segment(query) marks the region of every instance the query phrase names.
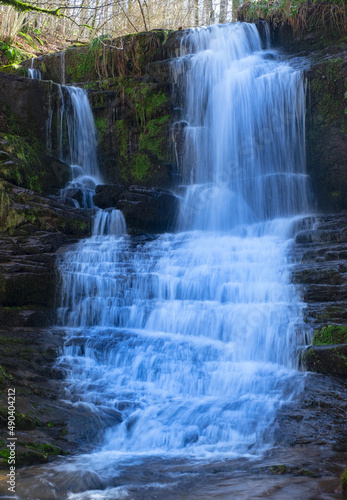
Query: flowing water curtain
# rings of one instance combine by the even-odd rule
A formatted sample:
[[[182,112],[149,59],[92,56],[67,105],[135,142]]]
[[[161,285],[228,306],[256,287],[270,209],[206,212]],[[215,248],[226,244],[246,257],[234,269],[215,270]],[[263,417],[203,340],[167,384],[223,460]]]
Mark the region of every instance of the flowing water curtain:
[[[190,130],[185,139],[188,151],[193,143],[200,154],[193,175],[189,177],[190,157],[185,156],[187,193],[183,206],[183,232],[162,235],[150,242],[102,236],[106,230],[105,214],[99,213],[94,228],[98,235],[82,242],[61,258],[62,298],[58,314],[60,324],[70,337],[62,362],[69,367],[68,389],[92,406],[100,416],[106,407],[122,412],[122,423],[107,430],[98,458],[115,454],[170,454],[202,457],[206,454],[236,456],[260,453],[273,443],[272,426],[278,408],[299,390],[302,376],[295,371],[297,335],[301,325],[303,305],[295,287],[291,282],[288,255],[294,232],[308,207],[304,197],[291,207],[285,200],[296,198],[296,185],[306,186],[305,165],[298,160],[297,170],[291,170],[304,140],[302,121],[303,86],[301,73],[290,66],[272,50],[270,59],[261,49],[262,43],[256,28],[246,24],[195,30],[184,39],[182,55],[174,64],[181,88],[183,115]],[[230,140],[247,140],[253,130],[274,126],[273,117],[282,109],[290,111],[274,139],[253,150],[250,158],[241,156],[241,168],[223,173],[226,158],[237,153]],[[116,213],[109,223],[121,229],[123,220]],[[263,192],[269,185],[274,195],[264,199]],[[287,183],[286,199],[278,201]],[[255,202],[261,217],[254,210],[246,211]],[[193,206],[197,199],[202,201],[203,209]],[[240,119],[240,107],[247,111]],[[292,175],[296,182],[286,182]]]

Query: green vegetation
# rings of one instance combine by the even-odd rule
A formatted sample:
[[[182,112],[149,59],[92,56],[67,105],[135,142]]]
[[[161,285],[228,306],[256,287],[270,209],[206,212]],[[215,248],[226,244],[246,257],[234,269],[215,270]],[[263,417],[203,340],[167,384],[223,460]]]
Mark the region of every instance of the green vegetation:
[[[29,415],[22,413],[16,413],[16,428],[22,430],[30,430],[35,429],[39,426],[41,425],[39,420],[35,417],[30,417]]]
[[[96,55],[92,56],[86,47],[83,47],[77,50],[72,48],[67,49],[65,56],[66,72],[70,82],[80,82],[87,81],[95,79],[95,61]]]
[[[14,377],[9,373],[0,365],[0,386],[3,386],[10,382],[14,380]]]
[[[107,118],[103,117],[97,117],[95,120],[95,124],[98,136],[98,142],[101,143],[107,130],[108,125],[107,122]]]
[[[146,176],[151,167],[151,162],[147,155],[145,154],[139,153],[134,155],[133,154],[133,158],[131,162],[131,171],[133,178],[137,181],[142,181]]]
[[[157,165],[161,162],[169,161],[169,150],[168,131],[170,116],[168,112],[168,97],[161,87],[156,84],[144,82],[140,82],[136,79],[127,77],[118,78],[118,84],[120,96],[127,99],[132,105],[135,112],[135,122],[131,119],[117,120],[115,124],[115,132],[117,148],[119,155],[119,164],[122,178],[125,183],[134,182],[146,182],[150,174],[154,172]],[[133,130],[139,140],[135,151],[131,135]]]
[[[59,17],[68,17],[63,15],[60,11],[62,10],[60,7],[52,10],[53,9],[46,9],[38,7],[28,3],[17,0],[1,0],[1,2],[0,3],[6,5],[14,7],[17,10],[23,12],[37,12],[39,13],[53,15]]]
[[[0,452],[0,458],[3,459],[4,462],[7,463],[10,456],[10,451],[9,449],[5,447],[1,447]]]
[[[347,468],[346,468],[341,477],[341,484],[343,492],[343,493],[346,497],[347,493]]]
[[[163,116],[163,117],[149,121],[144,128],[144,131],[140,134],[139,149],[142,150],[146,150],[155,155],[159,158],[168,158],[168,144],[167,135],[165,132],[165,128],[167,128],[170,116],[168,115]]]
[[[347,343],[347,325],[329,325],[319,330],[316,330],[313,337],[312,344],[317,346],[320,345],[327,345],[340,344]]]

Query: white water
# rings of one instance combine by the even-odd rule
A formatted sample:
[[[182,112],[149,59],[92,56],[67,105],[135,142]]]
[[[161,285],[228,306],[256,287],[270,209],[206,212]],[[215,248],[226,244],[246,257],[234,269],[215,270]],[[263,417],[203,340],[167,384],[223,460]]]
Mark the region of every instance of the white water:
[[[243,23],[194,31],[182,41],[182,57],[173,62],[173,77],[184,96],[182,118],[187,123],[185,140],[186,150],[180,170],[188,189],[182,201],[177,233],[163,235],[153,241],[145,242],[119,235],[125,231],[121,221],[114,223],[119,236],[101,236],[102,214],[96,223],[98,235],[86,240],[65,255],[60,265],[63,292],[59,318],[60,324],[68,327],[70,338],[62,361],[69,369],[68,397],[77,404],[81,402],[99,414],[111,409],[121,412],[123,422],[106,430],[100,453],[88,456],[84,465],[93,469],[108,469],[112,457],[167,455],[193,457],[242,456],[257,455],[273,444],[273,424],[277,409],[300,389],[301,376],[296,370],[296,331],[300,326],[303,305],[290,281],[289,248],[303,215],[309,212],[308,187],[304,158],[305,95],[302,75],[270,49],[261,50],[261,41],[255,27]]]
[[[40,70],[38,69],[34,69],[34,58],[32,58],[31,61],[31,68],[28,68],[28,78],[31,79],[36,79],[40,80],[42,79],[42,75]]]
[[[71,165],[71,180],[60,193],[62,197],[69,196],[72,191],[77,190],[81,193],[81,201],[74,200],[76,207],[96,208],[93,202],[93,197],[96,185],[103,183],[97,160],[97,134],[91,107],[86,90],[71,86],[59,85],[61,102],[59,119],[60,123],[59,132],[59,139],[60,159]],[[92,235],[115,235],[126,234],[126,228],[124,218],[120,210],[98,210],[94,219]],[[63,141],[64,137],[64,129],[68,145],[67,151],[64,155]]]
[[[61,193],[62,197],[72,189],[79,189],[83,193],[81,206],[86,207],[94,207],[92,200],[96,185],[102,183],[97,160],[96,144],[97,136],[93,115],[89,102],[87,92],[83,89],[76,87],[62,85],[59,86],[61,98],[60,117],[60,127],[59,142],[61,159],[71,166],[72,179]],[[65,130],[68,146],[67,153],[63,154],[63,144],[64,130]]]

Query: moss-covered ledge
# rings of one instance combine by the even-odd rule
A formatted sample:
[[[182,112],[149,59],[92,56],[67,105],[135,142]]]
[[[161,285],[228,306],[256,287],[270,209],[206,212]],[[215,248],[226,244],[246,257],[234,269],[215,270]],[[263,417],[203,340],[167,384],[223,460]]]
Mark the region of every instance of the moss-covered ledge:
[[[303,352],[301,358],[303,365],[306,370],[329,375],[347,377],[347,325],[328,325],[320,329],[315,331],[312,342],[312,345]]]

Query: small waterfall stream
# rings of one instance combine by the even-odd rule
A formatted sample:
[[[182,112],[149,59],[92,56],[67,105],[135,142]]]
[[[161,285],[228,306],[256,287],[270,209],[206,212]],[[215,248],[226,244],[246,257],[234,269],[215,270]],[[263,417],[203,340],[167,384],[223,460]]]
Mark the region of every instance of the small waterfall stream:
[[[309,187],[304,158],[305,92],[302,75],[270,47],[265,48],[254,25],[234,24],[191,31],[182,41],[181,56],[172,63],[173,82],[182,96],[182,120],[185,132],[185,150],[180,168],[186,189],[177,223],[177,232],[146,241],[133,239],[126,235],[124,221],[119,214],[105,223],[105,211],[96,215],[94,236],[80,243],[64,255],[58,265],[63,285],[58,324],[67,331],[68,339],[61,362],[68,370],[66,398],[76,405],[86,406],[101,417],[114,411],[114,423],[106,429],[97,451],[67,465],[72,470],[91,470],[98,475],[103,487],[114,484],[118,466],[155,456],[191,460],[258,456],[273,445],[273,425],[277,410],[300,390],[301,375],[296,369],[296,346],[300,339],[303,304],[290,278],[289,250],[302,219],[310,210]],[[90,148],[85,165],[79,159],[79,144],[91,144],[85,134],[94,127],[91,115],[82,114],[87,108],[83,91],[70,88],[69,93],[74,111],[68,120],[69,138],[75,149],[68,162],[82,166],[70,185],[75,186],[98,174],[96,159]],[[131,498],[114,487],[105,498]],[[77,493],[68,498],[90,498]]]
[[[61,101],[59,116],[59,136],[58,140],[61,160],[71,165],[71,180],[60,192],[61,197],[68,197],[77,191],[80,195],[79,200],[73,199],[77,207],[96,208],[93,202],[93,197],[96,185],[104,183],[99,170],[97,158],[97,134],[93,116],[87,93],[84,89],[71,86],[59,85]],[[93,235],[116,235],[126,233],[124,217],[119,210],[102,210],[98,209],[93,223]],[[65,131],[68,147],[64,154],[63,141]]]
[[[42,79],[42,75],[40,70],[38,69],[34,69],[34,58],[32,58],[31,61],[31,68],[28,68],[28,78],[31,79],[35,79],[40,80]]]

